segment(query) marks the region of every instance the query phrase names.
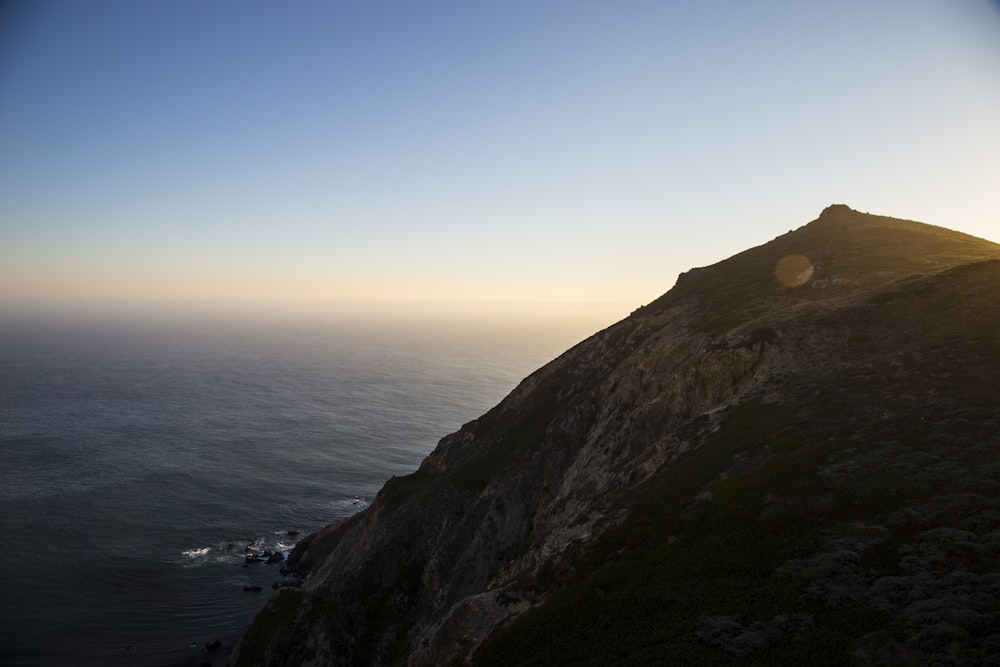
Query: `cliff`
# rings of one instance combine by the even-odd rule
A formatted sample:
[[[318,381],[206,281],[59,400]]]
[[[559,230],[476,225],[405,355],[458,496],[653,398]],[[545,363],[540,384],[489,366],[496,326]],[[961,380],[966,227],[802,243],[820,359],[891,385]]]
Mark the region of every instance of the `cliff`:
[[[628,663],[717,664],[750,656],[772,664],[879,662],[887,651],[903,664],[975,664],[1000,648],[1000,461],[1000,245],[937,227],[860,213],[836,204],[803,227],[709,267],[688,271],[666,295],[578,345],[528,377],[494,409],[445,438],[412,475],[390,479],[367,510],[303,539],[288,564],[306,577],[303,587],[278,590],[229,657],[231,665],[489,664]]]

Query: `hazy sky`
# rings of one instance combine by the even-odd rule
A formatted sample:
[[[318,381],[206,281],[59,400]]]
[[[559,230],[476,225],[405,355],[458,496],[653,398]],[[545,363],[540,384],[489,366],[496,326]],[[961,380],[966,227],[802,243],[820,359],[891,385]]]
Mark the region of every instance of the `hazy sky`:
[[[937,224],[1000,241],[1000,8],[988,0],[738,1],[415,1],[288,2],[33,0],[0,5],[0,298],[500,300],[648,302],[670,288],[680,271],[714,262],[806,223],[830,203]]]

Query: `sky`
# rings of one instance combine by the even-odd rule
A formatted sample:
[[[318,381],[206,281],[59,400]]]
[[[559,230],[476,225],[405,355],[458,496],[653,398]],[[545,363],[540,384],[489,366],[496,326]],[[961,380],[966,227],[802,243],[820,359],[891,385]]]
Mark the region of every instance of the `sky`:
[[[807,223],[829,204],[936,224],[1000,242],[1000,3],[983,0],[778,1],[590,0],[254,2],[162,0],[27,0],[0,3],[0,299],[450,302],[610,302],[641,306],[668,290],[682,270],[708,265]]]

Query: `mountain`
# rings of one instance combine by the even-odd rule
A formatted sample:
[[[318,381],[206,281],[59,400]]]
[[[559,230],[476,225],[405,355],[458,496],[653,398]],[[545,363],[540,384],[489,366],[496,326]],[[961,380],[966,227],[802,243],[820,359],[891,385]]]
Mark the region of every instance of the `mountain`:
[[[412,475],[390,478],[368,509],[303,539],[288,561],[305,578],[303,587],[279,589],[230,655],[231,665],[638,664],[982,664],[1000,654],[1000,309],[1000,245],[938,227],[857,212],[834,204],[807,225],[714,265],[685,272],[664,296],[588,339],[529,376],[501,404],[442,440]]]

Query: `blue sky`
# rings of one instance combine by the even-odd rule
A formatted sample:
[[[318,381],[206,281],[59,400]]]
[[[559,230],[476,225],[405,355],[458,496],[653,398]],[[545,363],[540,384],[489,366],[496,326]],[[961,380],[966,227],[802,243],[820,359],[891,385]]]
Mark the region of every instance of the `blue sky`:
[[[1000,9],[988,0],[885,0],[874,2],[556,2],[300,2],[32,1],[0,5],[0,297],[62,299],[280,299],[496,301],[608,301],[640,305],[667,291],[680,271],[714,262],[810,221],[829,203],[929,222],[1000,241]]]

